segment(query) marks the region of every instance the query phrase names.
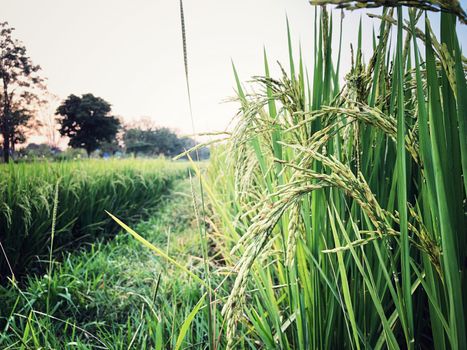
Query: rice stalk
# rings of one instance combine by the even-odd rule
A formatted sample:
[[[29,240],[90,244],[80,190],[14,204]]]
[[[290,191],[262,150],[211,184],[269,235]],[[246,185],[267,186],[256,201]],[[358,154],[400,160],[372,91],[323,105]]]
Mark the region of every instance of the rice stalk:
[[[207,177],[214,185],[209,197],[217,219],[215,225],[227,238],[223,252],[236,273],[222,311],[226,334],[226,348],[233,348],[239,334],[249,345],[284,348],[411,348],[428,346],[432,340],[437,348],[462,348],[466,342],[460,331],[465,325],[463,317],[455,318],[453,304],[465,307],[459,290],[464,272],[459,264],[465,256],[465,249],[454,249],[454,242],[465,247],[463,204],[465,200],[465,178],[462,174],[465,144],[462,139],[465,129],[461,114],[463,103],[459,97],[465,94],[465,63],[456,38],[454,13],[464,19],[457,2],[365,2],[365,6],[388,5],[377,18],[381,20],[379,41],[374,40],[374,51],[367,66],[362,58],[363,29],[359,29],[358,42],[344,86],[339,87],[331,50],[332,26],[329,13],[323,9],[315,22],[315,60],[312,80],[305,79],[302,59],[295,65],[288,22],[289,72],[281,66],[282,76],[278,79],[271,77],[265,54],[265,76],[254,78],[250,93],[241,85],[238,72],[234,69],[240,106],[235,126],[226,143],[214,156]],[[442,39],[436,39],[424,10],[442,10]],[[404,19],[400,4],[410,6],[408,21]],[[419,44],[426,49],[426,63],[422,60]],[[261,285],[269,293],[251,292]],[[219,177],[221,167],[232,169]],[[416,27],[421,20],[425,20],[425,29]],[[287,286],[276,290],[274,285]]]

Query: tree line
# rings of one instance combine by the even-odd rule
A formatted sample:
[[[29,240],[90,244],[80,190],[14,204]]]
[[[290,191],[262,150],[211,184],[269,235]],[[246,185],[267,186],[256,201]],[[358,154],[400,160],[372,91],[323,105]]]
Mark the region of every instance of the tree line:
[[[180,137],[173,131],[164,127],[158,127],[150,122],[123,126],[121,120],[112,114],[110,103],[89,93],[80,96],[72,94],[65,99],[55,111],[56,118],[53,127],[57,126],[60,135],[68,138],[68,144],[71,148],[84,150],[89,157],[96,150],[101,150],[101,155],[109,156],[118,152],[130,154],[137,156],[156,156],[163,155],[172,157],[196,146],[196,141],[188,137]],[[1,144],[0,149],[4,162],[9,162],[11,156],[15,151],[16,145],[26,143],[28,131],[37,129],[42,124],[34,116],[45,102],[42,98],[46,90],[44,80],[40,75],[40,66],[34,64],[28,55],[25,46],[13,37],[14,28],[10,27],[7,22],[1,22],[0,27],[0,78],[2,85],[0,92],[0,118]],[[31,144],[29,149],[45,151],[43,146]],[[202,158],[208,158],[209,152],[205,149],[200,152]],[[50,152],[58,152],[56,145],[50,145]]]

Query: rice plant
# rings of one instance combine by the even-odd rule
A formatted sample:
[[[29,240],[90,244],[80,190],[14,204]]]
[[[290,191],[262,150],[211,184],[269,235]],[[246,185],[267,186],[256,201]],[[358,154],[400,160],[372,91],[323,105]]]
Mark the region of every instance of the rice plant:
[[[342,49],[332,43],[333,18],[325,7],[316,8],[315,46],[313,72],[309,78],[301,54],[295,62],[288,28],[290,63],[279,79],[270,77],[266,52],[264,56],[264,76],[256,77],[253,88],[245,90],[234,67],[240,106],[234,129],[226,144],[217,149],[203,184],[213,212],[211,237],[222,257],[220,271],[227,268],[233,284],[225,283],[217,288],[227,296],[222,311],[224,325],[219,348],[329,349],[334,348],[407,348],[466,349],[466,304],[463,297],[467,287],[465,273],[467,224],[465,219],[467,138],[465,133],[466,101],[466,60],[461,51],[456,32],[456,21],[465,22],[465,14],[458,2],[411,2],[406,13],[400,4],[382,9],[378,39],[374,41],[372,57],[365,62],[361,48],[363,34],[360,26],[356,51],[351,53],[352,67],[340,87],[339,65]],[[441,29],[439,37],[433,32],[426,10],[440,9]],[[353,2],[357,7],[371,5],[366,2]],[[390,2],[373,2],[382,6]]]
[[[3,250],[0,255],[0,275],[3,282],[14,273],[18,279],[25,273],[42,272],[47,268],[48,256],[51,237],[55,187],[58,186],[58,213],[56,218],[54,246],[54,256],[61,252],[79,247],[86,243],[114,235],[118,226],[107,215],[105,210],[111,211],[126,218],[131,222],[145,217],[154,210],[176,179],[187,175],[187,167],[183,163],[173,164],[163,160],[115,160],[113,161],[92,161],[53,163],[11,164],[0,167],[0,240]]]

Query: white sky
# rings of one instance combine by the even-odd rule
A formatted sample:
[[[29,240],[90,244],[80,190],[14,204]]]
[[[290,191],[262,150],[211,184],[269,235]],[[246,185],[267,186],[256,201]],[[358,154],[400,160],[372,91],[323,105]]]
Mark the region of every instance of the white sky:
[[[15,36],[23,42],[34,62],[43,68],[43,75],[48,78],[49,90],[63,99],[72,93],[78,95],[90,92],[112,103],[114,114],[128,119],[150,116],[158,125],[170,127],[188,135],[192,132],[185,86],[179,8],[177,0],[12,0],[0,0],[0,20],[9,22],[16,30]],[[296,55],[300,40],[307,67],[311,70],[312,64],[314,10],[306,0],[184,0],[190,77],[196,132],[218,131],[224,129],[237,110],[235,103],[222,103],[225,99],[234,95],[234,79],[231,67],[232,58],[243,81],[248,80],[251,76],[263,74],[262,49],[266,46],[271,67],[277,76],[276,59],[288,67],[287,44],[285,18],[287,13],[290,22]],[[359,17],[364,16],[364,46],[370,48],[372,21],[366,19],[365,11],[347,13],[344,21],[342,71],[349,66],[349,42],[356,42]],[[462,47],[467,47],[467,31],[465,25],[459,30]],[[336,9],[333,14],[338,17],[339,13]],[[464,9],[467,1],[462,1]]]

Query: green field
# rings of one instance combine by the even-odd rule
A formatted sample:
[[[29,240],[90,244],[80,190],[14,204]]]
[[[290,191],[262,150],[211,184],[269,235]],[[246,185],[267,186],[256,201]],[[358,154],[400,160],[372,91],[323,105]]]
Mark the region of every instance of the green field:
[[[201,296],[201,291],[198,285],[128,235],[121,233],[116,235],[112,241],[95,243],[77,251],[69,252],[53,265],[51,271],[41,277],[29,277],[17,285],[10,285],[0,290],[0,307],[2,332],[0,339],[0,348],[24,348],[87,349],[97,347],[113,349],[151,349],[174,344],[181,324]],[[190,183],[186,180],[179,180],[159,202],[158,209],[134,227],[145,237],[194,271],[200,268],[200,262],[192,258],[199,255],[199,238],[194,227]],[[198,331],[194,330],[188,341],[201,339],[206,330],[200,322]]]
[[[149,215],[159,204],[163,196],[167,194],[174,182],[187,174],[187,166],[182,163],[175,164],[162,160],[113,160],[105,161],[91,160],[91,161],[52,163],[47,162],[0,165],[0,204],[0,224],[2,243],[9,260],[9,265],[3,258],[0,262],[0,274],[4,280],[6,276],[11,276],[11,268],[18,279],[28,270],[44,271],[44,264],[42,260],[47,260],[51,241],[51,228],[54,227],[55,235],[53,245],[54,252],[77,248],[83,244],[110,237],[116,233],[117,225],[106,215],[105,210],[123,217],[130,222],[134,222]],[[55,207],[56,215],[52,215]]]
[[[332,34],[337,30],[326,8],[316,8],[314,65],[308,71],[300,53],[293,51],[291,28],[287,27],[290,59],[281,76],[272,78],[266,51],[263,58],[264,72],[246,85],[234,67],[239,110],[232,131],[218,144],[211,147],[211,159],[207,163],[160,160],[96,160],[56,163],[14,164],[0,167],[0,226],[1,230],[0,349],[302,349],[466,349],[467,269],[466,195],[467,139],[465,125],[467,110],[466,58],[462,54],[456,30],[458,18],[465,22],[466,16],[454,3],[436,15],[440,18],[439,33],[435,33],[422,3],[405,10],[401,7],[383,8],[379,26],[370,36],[358,29],[358,41],[348,56]],[[352,67],[343,80],[339,62],[350,58]],[[372,40],[373,50],[366,59],[362,52],[362,40]]]

